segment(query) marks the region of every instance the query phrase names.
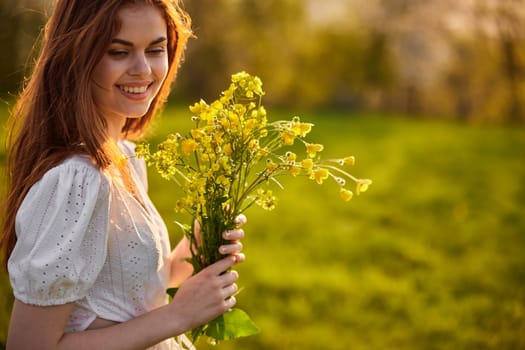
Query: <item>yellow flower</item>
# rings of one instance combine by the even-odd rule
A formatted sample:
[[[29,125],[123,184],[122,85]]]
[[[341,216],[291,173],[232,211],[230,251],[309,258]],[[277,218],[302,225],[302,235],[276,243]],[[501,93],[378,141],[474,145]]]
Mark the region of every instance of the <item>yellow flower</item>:
[[[251,118],[246,121],[245,126],[246,131],[250,131],[258,126],[258,121],[255,119]]]
[[[211,170],[214,172],[218,172],[220,169],[220,165],[216,163],[214,163],[213,165],[212,163]]]
[[[229,112],[228,114],[228,118],[229,124],[223,125],[226,128],[230,127],[230,128],[235,130],[240,124],[240,120],[239,115],[238,115],[234,112]]]
[[[363,192],[365,192],[367,191],[370,184],[372,184],[372,181],[368,179],[361,179],[357,181],[356,188],[356,192],[358,195]]]
[[[213,134],[213,141],[218,145],[222,144],[223,142],[223,133],[221,132],[217,132]]]
[[[266,168],[269,172],[273,172],[276,168],[277,170],[278,165],[279,164],[277,164],[270,159],[268,159],[267,162]]]
[[[343,159],[343,164],[341,165],[354,166],[355,164],[355,158],[354,156],[350,156],[348,157],[347,157]]]
[[[301,168],[297,166],[293,165],[291,166],[290,166],[288,170],[291,175],[296,176],[300,174],[301,170]]]
[[[196,115],[198,115],[207,110],[209,107],[204,100],[201,99],[200,101],[189,107],[190,111]]]
[[[309,133],[310,133],[314,124],[310,123],[301,123],[301,136],[304,137]]]
[[[313,158],[315,157],[317,153],[322,151],[324,148],[325,147],[321,144],[314,144],[306,143],[306,149],[308,156],[308,157]]]
[[[274,209],[277,203],[277,199],[273,194],[271,190],[259,189],[257,191],[257,199],[256,203],[264,209],[266,210],[270,210]]]
[[[225,187],[229,185],[230,183],[230,182],[227,177],[221,174],[216,180],[215,179],[216,184],[221,185]]]
[[[219,110],[223,109],[224,106],[223,103],[217,100],[213,102],[212,101],[211,107],[215,109],[215,110]]]
[[[149,144],[139,143],[136,146],[135,152],[138,158],[144,158],[147,160],[151,157],[150,146]]]
[[[296,136],[294,132],[291,130],[285,130],[281,132],[281,135],[280,135],[284,145],[293,145]]]
[[[291,152],[287,152],[285,156],[286,156],[286,161],[289,162],[293,162],[295,161],[297,156],[296,155],[295,153]]]
[[[290,125],[290,129],[296,134],[294,135],[304,137],[312,130],[313,124],[300,122],[300,121],[299,117],[294,117]]]
[[[244,104],[242,104],[239,103],[234,105],[234,109],[238,119],[239,119],[239,116],[243,116],[246,112],[247,108]]]
[[[262,118],[260,119],[264,121],[266,120],[265,117],[267,116],[267,112],[264,106],[260,106],[258,110],[258,115]]]
[[[259,148],[260,147],[259,140],[255,139],[251,139],[248,145],[248,148],[253,152],[257,151]]]
[[[233,152],[231,144],[228,143],[223,146],[222,150],[226,155],[230,156]]]
[[[294,120],[291,124],[290,122],[290,130],[292,130],[296,136],[300,136],[301,134],[301,123]],[[298,118],[297,116],[296,118]]]
[[[224,156],[220,158],[220,163],[222,167],[222,168],[226,173],[227,174],[231,174],[232,167],[231,166],[230,162],[230,158],[226,156]]]
[[[226,118],[221,118],[219,122],[221,126],[225,129],[229,129],[230,123],[230,121]]]
[[[197,146],[197,144],[195,140],[193,139],[184,139],[181,144],[181,148],[184,154],[188,155],[192,153],[196,150]]]
[[[184,199],[178,199],[180,200],[176,201],[175,208],[175,212],[177,212],[178,213],[183,211],[187,205],[187,201]]]
[[[313,169],[314,163],[312,159],[303,159],[305,160],[301,161],[301,166],[306,169],[309,170]]]
[[[230,86],[227,90],[223,91],[222,95],[221,102],[225,104],[230,100],[232,99],[234,91],[234,87],[235,86],[231,85]]]
[[[257,157],[261,157],[261,158],[269,155],[270,153],[270,151],[266,148],[258,148],[256,154]]]
[[[191,132],[192,137],[196,140],[198,140],[205,136],[205,132],[203,130],[199,129],[192,129]]]
[[[323,168],[317,168],[311,173],[310,178],[310,179],[315,180],[318,184],[322,184],[324,180],[325,180],[329,177],[329,173],[330,174],[328,170]]]
[[[340,190],[340,194],[341,198],[345,201],[347,201],[351,200],[353,196],[353,192],[344,188],[341,188]]]

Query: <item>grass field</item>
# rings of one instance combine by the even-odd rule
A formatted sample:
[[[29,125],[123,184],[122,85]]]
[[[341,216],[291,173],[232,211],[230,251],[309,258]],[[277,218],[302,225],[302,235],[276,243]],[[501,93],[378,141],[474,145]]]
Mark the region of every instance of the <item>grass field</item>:
[[[314,350],[411,349],[525,349],[525,131],[523,127],[465,125],[436,121],[325,112],[301,114],[302,119],[317,124],[310,138],[324,144],[326,156],[355,155],[358,162],[353,172],[358,176],[372,178],[374,182],[369,191],[347,203],[340,200],[335,186],[317,184],[301,179],[285,180],[286,191],[275,190],[280,199],[277,209],[269,213],[255,208],[248,212],[247,236],[244,242],[247,261],[238,268],[244,290],[238,297],[240,307],[247,310],[263,331],[259,335],[220,344],[217,348],[202,343],[199,349],[310,349]],[[150,192],[176,239],[181,235],[172,222],[179,219],[172,210],[175,196],[169,184],[151,172]],[[186,110],[168,109],[157,127],[155,143],[172,130],[188,130]],[[0,347],[5,338],[11,296],[5,276],[0,276]],[[292,114],[270,114],[270,119],[291,118]]]

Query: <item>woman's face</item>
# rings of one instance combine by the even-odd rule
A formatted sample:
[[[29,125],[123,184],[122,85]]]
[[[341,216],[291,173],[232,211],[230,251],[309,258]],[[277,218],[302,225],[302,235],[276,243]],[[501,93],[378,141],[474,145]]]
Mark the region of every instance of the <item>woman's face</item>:
[[[167,29],[166,23],[160,10],[153,6],[147,5],[124,6],[117,15],[121,23],[121,29],[113,39],[107,51],[95,68],[93,74],[93,91],[96,104],[103,112],[112,136],[118,136],[126,118],[135,118],[143,116],[147,112],[152,101],[157,94],[168,72]]]

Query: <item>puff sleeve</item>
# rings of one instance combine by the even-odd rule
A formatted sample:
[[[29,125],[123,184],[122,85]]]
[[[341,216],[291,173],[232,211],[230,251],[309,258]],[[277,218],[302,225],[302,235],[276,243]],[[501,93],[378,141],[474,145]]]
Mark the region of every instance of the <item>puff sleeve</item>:
[[[29,191],[18,210],[16,218],[16,228],[17,242],[8,262],[9,276],[15,297],[24,303],[43,306],[63,304],[84,298],[97,278],[106,260],[110,184],[106,177],[86,159],[75,157],[48,171]]]

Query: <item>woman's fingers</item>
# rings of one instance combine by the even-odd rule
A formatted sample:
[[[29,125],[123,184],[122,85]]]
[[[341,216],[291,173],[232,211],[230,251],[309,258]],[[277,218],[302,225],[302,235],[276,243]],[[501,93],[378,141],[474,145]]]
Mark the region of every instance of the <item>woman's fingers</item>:
[[[224,231],[222,235],[225,240],[234,241],[244,238],[244,230],[240,229],[232,229],[234,230],[230,230]]]
[[[242,250],[243,246],[241,242],[237,241],[232,241],[232,243],[230,244],[223,245],[219,247],[219,252],[224,255],[229,255],[235,258],[236,263],[239,263],[245,261],[245,256],[244,254],[240,252]]]
[[[235,257],[236,261],[236,263],[240,263],[245,261],[245,255],[242,253],[234,253],[236,254],[231,255]]]
[[[223,288],[223,295],[224,299],[227,299],[234,296],[234,295],[238,290],[238,288],[236,284],[234,283]]]
[[[226,245],[223,245],[219,247],[219,252],[224,255],[236,253],[241,251],[243,247],[243,246],[241,242],[234,242],[234,243]]]
[[[239,227],[244,226],[242,225],[246,224],[247,220],[246,216],[244,214],[240,214],[234,219],[234,223]]]
[[[230,241],[232,243],[223,245],[219,247],[219,252],[224,255],[231,255],[235,257],[237,263],[245,260],[244,254],[239,253],[243,247],[242,242],[238,241],[244,237],[244,231],[241,229],[236,229],[232,230],[226,231],[223,234],[223,238]]]
[[[226,271],[231,267],[237,263],[237,259],[235,255],[230,255],[226,257],[207,267],[203,270],[212,275],[219,275]],[[230,282],[230,283],[234,281],[234,280]]]

